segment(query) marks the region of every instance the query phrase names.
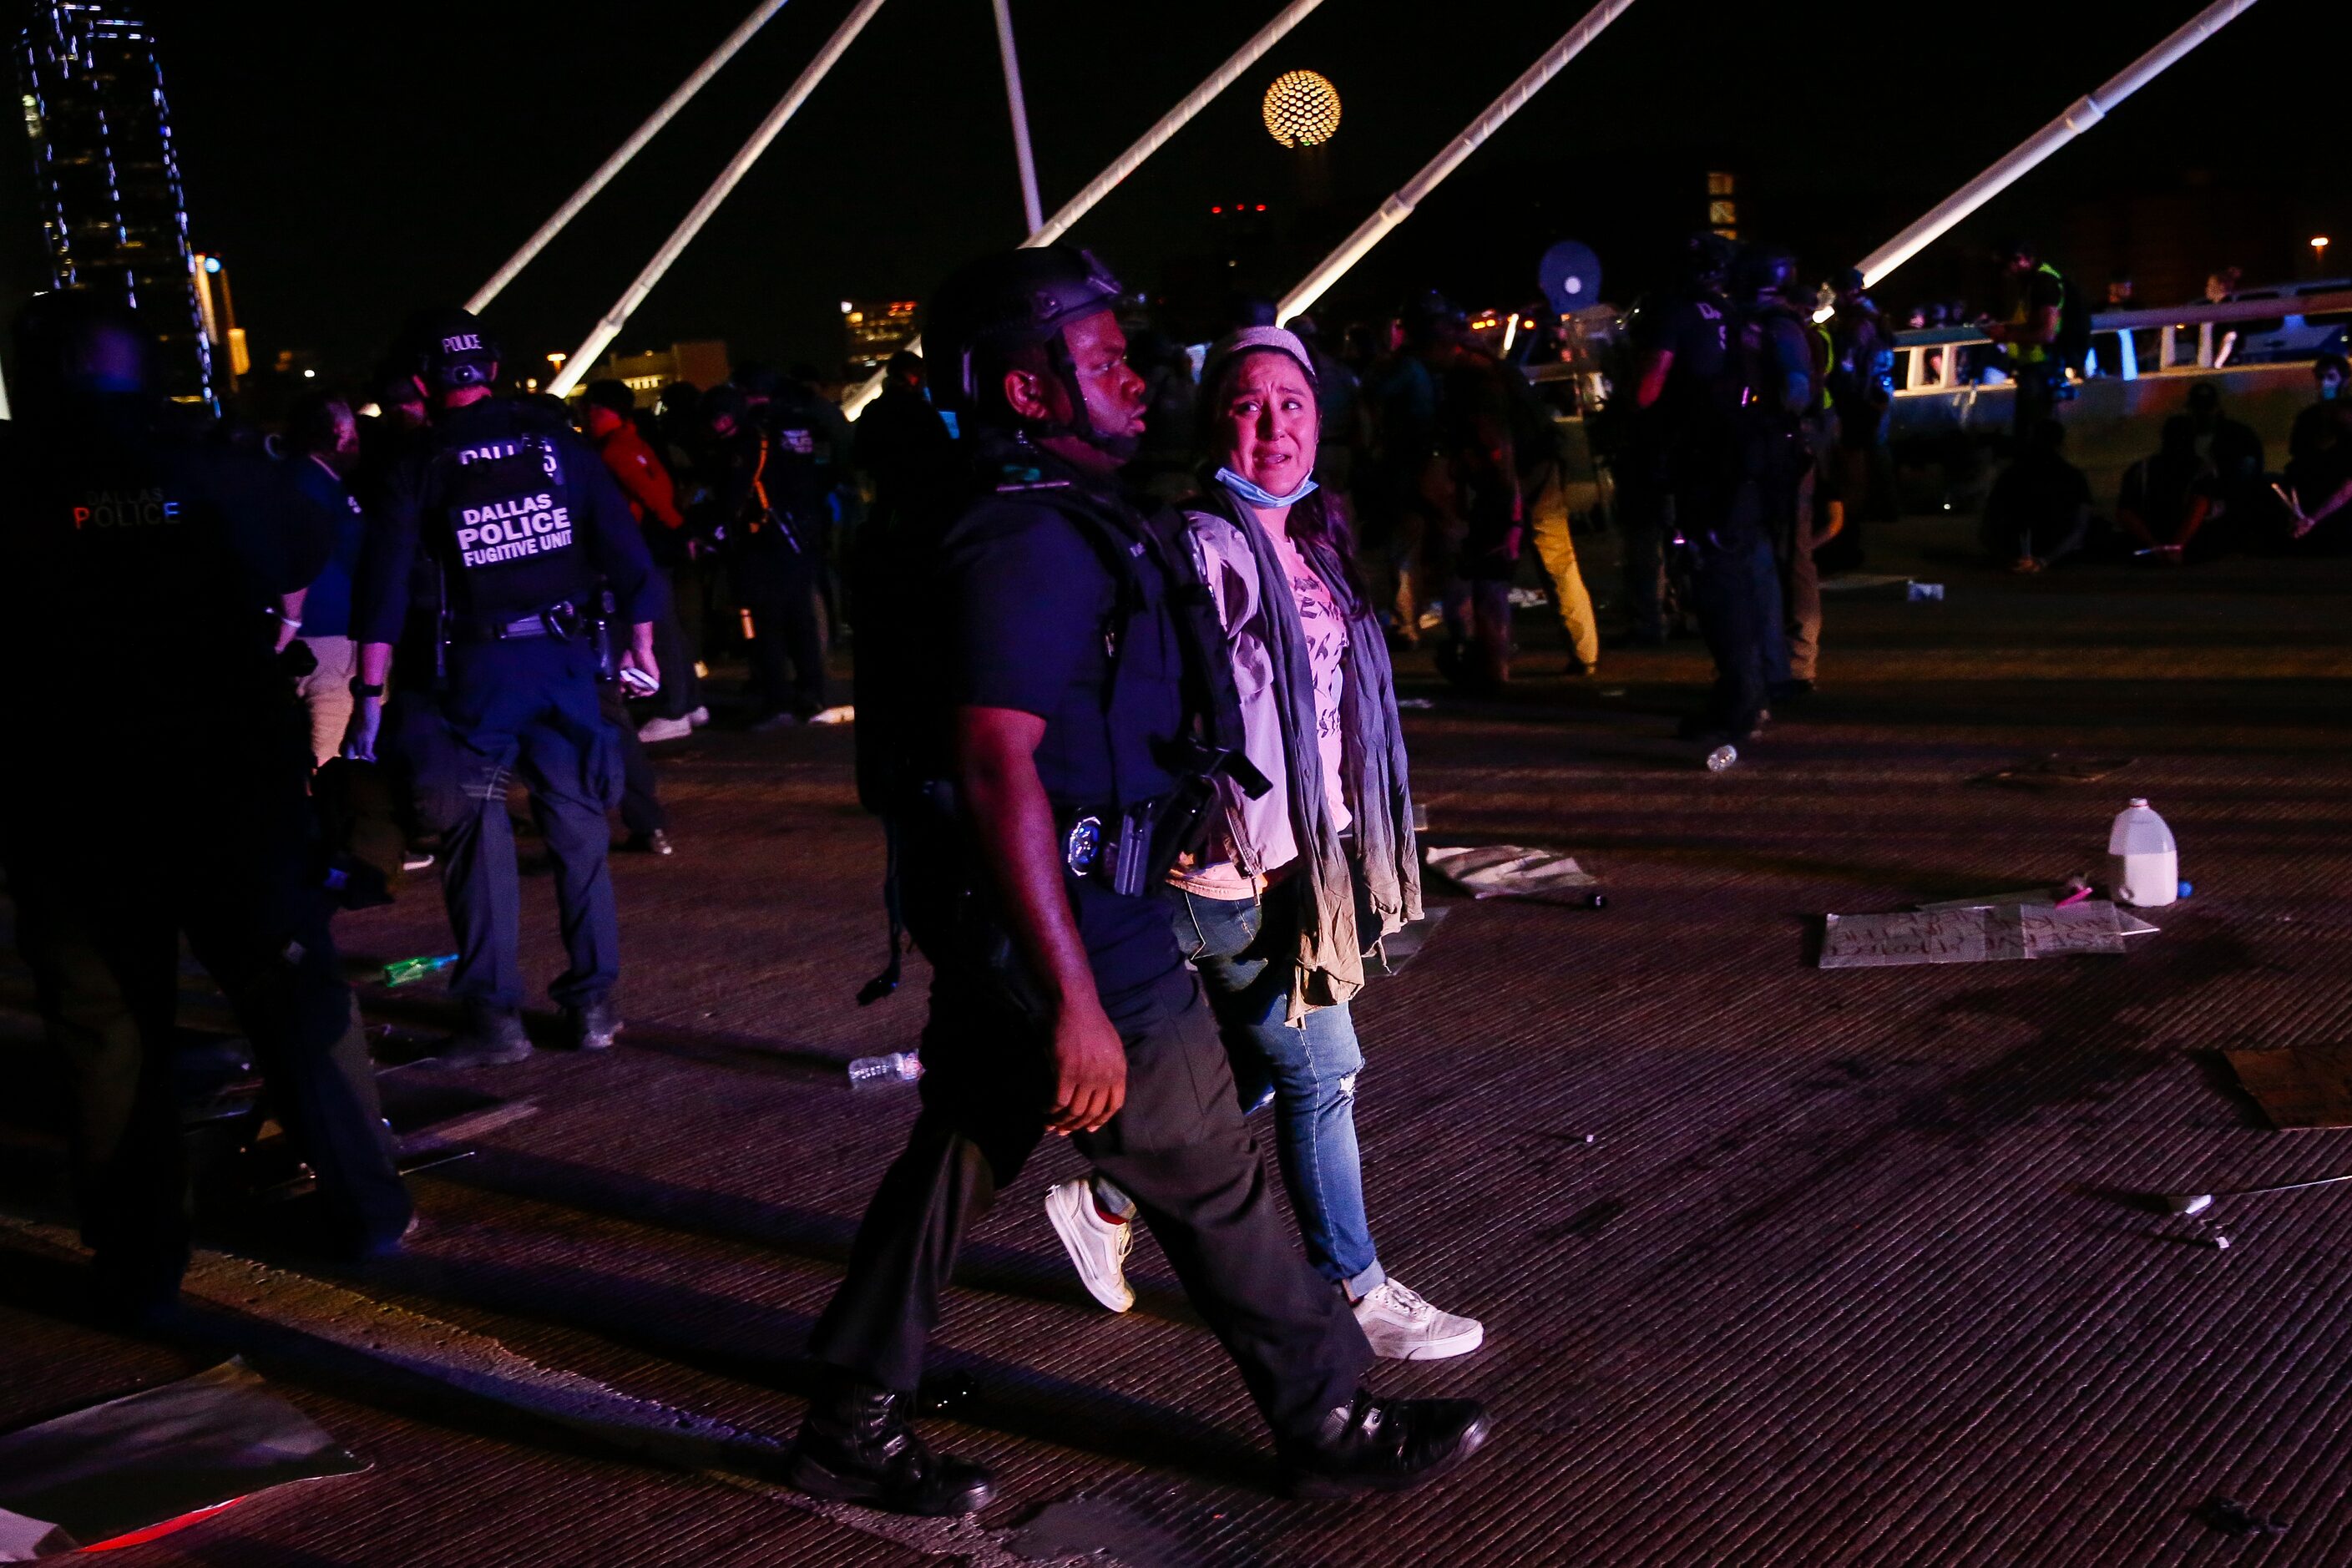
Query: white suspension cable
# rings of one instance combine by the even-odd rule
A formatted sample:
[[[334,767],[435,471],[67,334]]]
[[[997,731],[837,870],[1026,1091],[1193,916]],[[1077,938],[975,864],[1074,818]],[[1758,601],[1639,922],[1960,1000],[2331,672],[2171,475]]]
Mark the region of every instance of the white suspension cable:
[[[1262,58],[1276,43],[1321,4],[1323,0],[1293,0],[1222,65],[1024,241],[1024,247],[1041,247],[1057,241],[1080,219]],[[881,389],[884,377],[879,372],[845,396],[844,412],[854,419]],[[910,342],[909,349],[919,350],[919,338]]]
[[[1028,231],[1034,232],[1043,225],[1042,209],[1030,136],[1030,130],[1008,0],[992,0],[1013,138],[1015,156],[1024,203],[1024,221]]]
[[[766,22],[784,5],[788,0],[761,0],[750,14],[688,78],[466,303],[466,310],[479,313],[542,250]]]
[[[877,10],[884,0],[861,0],[641,272],[565,364],[548,389],[557,396],[567,395],[589,372],[596,360],[671,266],[767,148]]]
[[[2248,9],[2256,0],[2216,0],[2115,77],[2066,108],[2060,115],[1861,262],[1865,286],[1874,285],[2072,140],[2098,122],[2120,102]]]

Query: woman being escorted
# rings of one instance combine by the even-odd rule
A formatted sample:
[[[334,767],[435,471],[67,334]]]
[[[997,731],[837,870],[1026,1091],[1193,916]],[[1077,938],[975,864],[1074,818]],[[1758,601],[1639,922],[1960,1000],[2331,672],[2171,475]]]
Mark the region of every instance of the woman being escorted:
[[[1363,1061],[1348,1005],[1364,982],[1364,949],[1422,912],[1404,752],[1383,634],[1356,572],[1351,541],[1337,503],[1313,479],[1319,431],[1312,360],[1297,337],[1262,326],[1223,339],[1205,360],[1201,406],[1213,481],[1186,510],[1187,541],[1218,609],[1241,699],[1246,754],[1274,787],[1255,801],[1221,780],[1224,817],[1214,863],[1180,866],[1166,890],[1180,944],[1199,973],[1222,1027],[1244,1107],[1275,1100],[1279,1163],[1312,1265],[1346,1293],[1375,1353],[1396,1360],[1439,1359],[1474,1351],[1484,1337],[1478,1321],[1440,1311],[1383,1270],[1368,1226],[1352,1103]],[[1047,1194],[1047,1213],[1092,1296],[1117,1312],[1134,1304],[1123,1267],[1132,1237],[1132,1201],[1097,1176],[1059,1184]],[[1360,909],[1378,928],[1359,934]]]

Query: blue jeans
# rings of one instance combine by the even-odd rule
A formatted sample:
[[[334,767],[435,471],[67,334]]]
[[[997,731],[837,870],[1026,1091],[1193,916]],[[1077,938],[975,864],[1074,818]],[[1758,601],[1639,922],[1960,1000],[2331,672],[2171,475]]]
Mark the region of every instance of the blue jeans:
[[[1244,1111],[1275,1100],[1277,1159],[1310,1262],[1318,1272],[1360,1299],[1386,1280],[1367,1222],[1353,1102],[1363,1058],[1346,1005],[1315,1009],[1297,1026],[1285,1022],[1297,931],[1297,885],[1285,882],[1261,900],[1219,900],[1168,890],[1179,948],[1200,974],[1220,1028]],[[1110,1213],[1126,1213],[1126,1199],[1097,1184],[1097,1197]]]

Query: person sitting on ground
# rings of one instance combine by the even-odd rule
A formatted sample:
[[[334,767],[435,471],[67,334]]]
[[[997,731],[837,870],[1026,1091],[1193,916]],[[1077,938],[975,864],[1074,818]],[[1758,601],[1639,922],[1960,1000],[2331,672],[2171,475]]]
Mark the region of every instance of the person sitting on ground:
[[[2340,554],[2352,541],[2352,392],[2344,392],[2307,410],[2296,422],[2295,441],[2300,449],[2292,456],[2277,494],[2285,501],[2286,535],[2289,546],[2300,553]]]
[[[2229,529],[2238,528],[2237,519],[2250,517],[2257,510],[2267,487],[2263,447],[2253,428],[2221,413],[2220,387],[2213,381],[2200,381],[2189,388],[2186,407],[2193,426],[2196,452],[2212,469],[2216,515]]]
[[[2290,468],[2333,442],[2347,409],[2352,407],[2352,396],[2347,396],[2347,388],[2352,388],[2352,362],[2339,353],[2321,353],[2311,368],[2317,400],[2299,412],[2291,429],[2288,446]]]
[[[2197,452],[2195,426],[2189,416],[2177,415],[2165,421],[2158,451],[2131,466],[2125,474],[2117,505],[2117,520],[2137,558],[2160,565],[2179,565],[2191,556],[2193,542],[2207,542],[2193,552],[2198,559],[2211,558],[2213,533],[2204,527],[2217,510],[2213,468]]]
[[[1313,358],[1294,333],[1266,325],[1236,331],[1209,352],[1202,387],[1208,484],[1186,508],[1186,537],[1219,616],[1241,697],[1245,754],[1274,787],[1255,799],[1223,780],[1222,823],[1203,862],[1179,866],[1162,892],[1181,949],[1200,975],[1219,1024],[1243,1108],[1275,1102],[1278,1159],[1312,1266],[1347,1299],[1376,1354],[1398,1360],[1436,1359],[1468,1353],[1484,1339],[1478,1321],[1441,1311],[1384,1271],[1369,1228],[1352,1108],[1363,1063],[1348,1002],[1365,984],[1364,951],[1420,912],[1419,879],[1402,734],[1380,613],[1359,575],[1344,510],[1316,479],[1319,427]],[[1123,1272],[1136,1205],[1100,1173],[1063,1183],[1048,1193],[1046,1209],[1091,1295],[1117,1312],[1135,1301]],[[1375,914],[1378,929],[1359,931],[1359,907]]]
[[[1994,563],[2021,574],[2040,572],[2080,550],[2090,521],[2091,497],[2085,476],[2063,458],[2064,427],[2053,417],[2031,427],[2021,451],[1996,480],[1985,506],[1982,527],[1983,547]]]

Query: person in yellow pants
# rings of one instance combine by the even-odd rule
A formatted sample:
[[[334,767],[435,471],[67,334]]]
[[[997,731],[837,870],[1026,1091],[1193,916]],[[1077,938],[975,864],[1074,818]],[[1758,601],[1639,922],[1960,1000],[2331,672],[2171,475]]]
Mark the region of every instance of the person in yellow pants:
[[[1596,671],[1600,649],[1600,637],[1593,605],[1578,563],[1564,488],[1555,471],[1528,503],[1532,534],[1538,555],[1553,589],[1553,601],[1562,622],[1573,659],[1587,676]]]

